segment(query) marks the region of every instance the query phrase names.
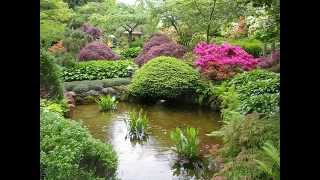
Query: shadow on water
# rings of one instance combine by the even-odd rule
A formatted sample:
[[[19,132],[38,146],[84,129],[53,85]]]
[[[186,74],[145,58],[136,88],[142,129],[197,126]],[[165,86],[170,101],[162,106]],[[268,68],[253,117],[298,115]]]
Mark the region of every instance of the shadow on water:
[[[215,144],[220,144],[221,140],[206,136],[206,134],[212,132],[220,127],[220,114],[207,109],[184,105],[163,104],[145,105],[120,102],[117,107],[117,111],[101,113],[97,105],[82,105],[77,107],[73,119],[81,120],[93,136],[105,142],[111,143],[118,155],[119,163],[117,173],[118,177],[123,180],[150,180],[201,179],[211,179],[213,170],[210,162],[207,158],[203,158],[199,161],[190,162],[178,160],[177,154],[173,151],[174,143],[170,140],[169,133],[177,127],[194,127],[199,129],[200,151],[202,155],[207,155],[210,147]],[[147,113],[149,120],[148,137],[142,141],[133,141],[128,138],[128,130],[125,121],[128,117],[128,113],[132,110],[140,110],[141,108]]]

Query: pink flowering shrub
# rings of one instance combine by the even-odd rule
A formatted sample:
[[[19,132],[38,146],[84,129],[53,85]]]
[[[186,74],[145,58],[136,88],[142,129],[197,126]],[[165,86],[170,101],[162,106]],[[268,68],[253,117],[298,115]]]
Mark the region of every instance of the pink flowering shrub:
[[[163,56],[168,56],[178,58],[182,58],[185,52],[185,49],[180,45],[176,43],[169,38],[165,35],[157,33],[153,35],[152,35],[150,39],[144,46],[142,51],[135,59],[135,63],[141,65],[145,64],[147,62],[152,59],[156,57]]]
[[[78,55],[78,57],[80,61],[93,60],[116,60],[120,59],[120,56],[114,53],[111,48],[109,48],[105,43],[95,41],[88,44],[83,48],[80,51]]]
[[[227,44],[223,44],[221,45],[213,44],[200,43],[195,47],[194,52],[197,56],[196,65],[200,68],[202,72],[212,79],[217,80],[221,80],[225,78],[229,78],[235,74],[240,71],[247,71],[256,68],[257,62],[252,55],[248,54],[248,53],[238,46]],[[210,75],[211,71],[215,73],[215,75]],[[226,75],[220,75],[224,73]],[[217,76],[218,78],[214,78]],[[213,66],[215,67],[210,67]]]

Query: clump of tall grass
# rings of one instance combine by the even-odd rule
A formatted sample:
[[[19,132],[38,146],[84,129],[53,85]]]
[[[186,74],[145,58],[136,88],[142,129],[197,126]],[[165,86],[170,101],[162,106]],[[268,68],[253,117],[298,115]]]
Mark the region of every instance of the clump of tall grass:
[[[112,98],[109,94],[108,96],[100,96],[96,101],[100,108],[100,111],[108,111],[116,109],[116,104],[117,106],[118,102],[114,96]]]
[[[147,116],[146,113],[144,113],[142,109],[138,112],[139,111],[130,111],[129,113],[129,117],[127,120],[129,135],[131,140],[144,140],[147,136],[147,132],[146,132],[148,125],[149,121]]]
[[[184,131],[179,128],[177,128],[170,133],[170,138],[175,142],[176,146],[176,150],[179,155],[185,158],[192,159],[193,159],[199,156],[199,136],[198,138],[199,130],[196,128],[195,128],[189,127],[191,128],[186,128]]]

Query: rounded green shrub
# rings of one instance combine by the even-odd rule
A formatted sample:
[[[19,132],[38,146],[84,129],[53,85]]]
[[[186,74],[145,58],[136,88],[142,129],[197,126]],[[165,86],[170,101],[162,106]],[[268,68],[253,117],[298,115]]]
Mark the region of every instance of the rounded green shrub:
[[[118,160],[116,153],[110,144],[101,142],[101,141],[93,138],[85,127],[84,129],[81,123],[72,120],[66,119],[59,114],[48,110],[49,109],[41,109],[40,118],[40,172],[44,179],[88,179],[109,178],[116,174],[115,173],[117,168]]]
[[[151,60],[140,69],[137,71],[132,80],[132,82],[129,86],[129,91],[130,95],[141,98],[162,99],[174,99],[180,96],[192,94],[194,93],[200,77],[200,74],[194,69],[190,66],[184,62],[175,58],[171,57],[160,56]]]

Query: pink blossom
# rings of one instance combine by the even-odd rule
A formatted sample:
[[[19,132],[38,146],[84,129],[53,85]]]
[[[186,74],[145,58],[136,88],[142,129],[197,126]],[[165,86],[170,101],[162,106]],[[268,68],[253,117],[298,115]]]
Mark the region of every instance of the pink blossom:
[[[233,66],[238,67],[244,70],[250,70],[256,68],[257,62],[252,55],[248,54],[248,53],[238,46],[236,46],[228,44],[223,44],[221,45],[213,44],[200,43],[195,47],[194,52],[197,56],[196,65],[200,67],[201,69],[205,69],[207,66],[208,62],[214,62],[222,66],[229,65]]]

